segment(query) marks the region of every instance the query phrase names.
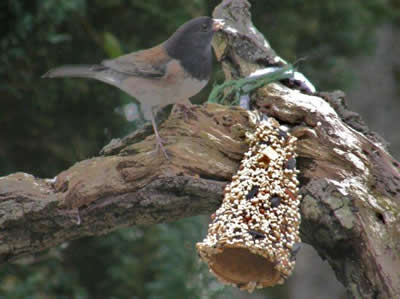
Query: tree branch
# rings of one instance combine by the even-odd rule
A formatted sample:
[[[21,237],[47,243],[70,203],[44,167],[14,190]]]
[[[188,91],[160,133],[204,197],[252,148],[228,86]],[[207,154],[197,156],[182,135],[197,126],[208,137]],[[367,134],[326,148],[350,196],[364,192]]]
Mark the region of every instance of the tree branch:
[[[38,179],[26,174],[18,173],[0,178],[0,260],[5,261],[48,248],[69,240],[88,235],[100,235],[125,226],[157,223],[210,212],[216,209],[220,202],[223,188],[235,172],[246,146],[243,141],[245,131],[250,129],[249,119],[254,115],[240,108],[210,104],[202,106],[193,106],[188,120],[182,117],[179,106],[162,125],[160,133],[167,141],[166,147],[171,157],[170,162],[154,152],[155,138],[145,130],[135,132],[121,140],[115,140],[103,149],[102,156],[80,162],[60,174],[53,180]],[[303,200],[301,205],[302,217],[301,231],[303,240],[315,247],[321,256],[329,261],[340,281],[346,286],[351,298],[400,298],[400,183],[399,164],[386,151],[381,140],[363,124],[357,114],[347,111],[341,92],[312,94],[294,89],[295,84],[272,83],[252,94],[252,99],[259,110],[292,127],[292,133],[298,137],[298,164],[301,174]],[[214,17],[224,18],[228,26],[215,38],[214,49],[228,80],[246,77],[257,69],[285,64],[251,23],[248,1],[230,0],[221,3],[214,11]],[[78,225],[78,212],[82,221]]]
[[[399,164],[386,152],[381,140],[363,124],[358,115],[347,110],[344,104],[344,96],[340,92],[308,95],[279,84],[270,84],[257,92],[254,96],[256,104],[261,111],[294,127],[292,133],[299,138],[298,147],[299,162],[303,184],[301,191],[304,197],[301,206],[303,220],[301,230],[303,240],[315,247],[320,255],[328,261],[335,271],[337,277],[346,287],[351,298],[395,298],[400,297],[400,207],[400,183]],[[214,16],[228,20],[228,30],[219,36],[215,45],[217,56],[222,63],[226,77],[233,78],[245,77],[261,67],[284,64],[250,22],[249,2],[239,0],[224,1],[214,12]],[[230,25],[236,30],[229,30]]]
[[[60,174],[53,180],[40,179],[24,173],[18,173],[0,178],[0,260],[5,261],[48,248],[69,240],[88,235],[100,235],[125,226],[160,223],[194,215],[209,213],[216,209],[221,201],[223,188],[235,171],[237,164],[246,148],[242,141],[244,132],[248,123],[248,113],[240,109],[212,104],[200,107],[194,106],[192,113],[193,118],[185,122],[178,111],[171,115],[161,128],[161,134],[167,141],[167,148],[171,158],[170,162],[155,152],[155,140],[153,134],[140,142],[136,142],[138,136],[142,137],[143,131],[133,133],[122,140],[115,141],[103,150],[105,155],[80,162]],[[106,155],[118,151],[118,154]]]

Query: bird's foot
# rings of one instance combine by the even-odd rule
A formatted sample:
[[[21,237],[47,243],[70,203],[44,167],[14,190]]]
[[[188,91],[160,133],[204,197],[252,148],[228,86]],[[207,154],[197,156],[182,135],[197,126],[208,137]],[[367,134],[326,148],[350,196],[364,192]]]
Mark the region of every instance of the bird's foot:
[[[170,160],[169,156],[163,144],[166,142],[157,134],[156,135],[156,151],[158,154],[161,150],[164,156],[167,160]]]
[[[166,150],[163,144],[165,142],[160,136],[158,131],[156,121],[155,122],[154,110],[153,112],[154,107],[152,107],[151,112],[151,120],[152,124],[156,139],[156,151],[158,154],[160,150],[163,152],[164,156],[167,160],[170,160]]]

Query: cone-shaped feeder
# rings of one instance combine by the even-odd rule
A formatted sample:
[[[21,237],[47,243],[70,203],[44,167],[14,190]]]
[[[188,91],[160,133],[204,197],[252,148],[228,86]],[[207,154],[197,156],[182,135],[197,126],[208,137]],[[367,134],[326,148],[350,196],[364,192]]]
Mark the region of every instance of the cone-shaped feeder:
[[[207,237],[201,242],[196,245],[201,258],[207,263],[210,269],[222,282],[234,285],[245,290],[252,291],[256,288],[261,288],[283,283],[293,270],[295,263],[295,255],[298,250],[300,241],[299,232],[300,219],[299,206],[300,200],[297,177],[295,148],[296,138],[289,133],[275,120],[271,118],[259,123],[254,133],[248,133],[249,150],[245,154],[237,173],[233,176],[232,181],[225,189],[225,195],[221,206],[212,217],[212,222],[209,226]]]

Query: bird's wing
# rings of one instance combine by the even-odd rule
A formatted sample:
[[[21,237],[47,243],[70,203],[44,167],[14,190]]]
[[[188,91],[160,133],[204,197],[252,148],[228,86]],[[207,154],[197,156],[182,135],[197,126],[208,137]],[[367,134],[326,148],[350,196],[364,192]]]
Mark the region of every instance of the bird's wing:
[[[115,71],[123,73],[130,76],[137,76],[151,78],[159,78],[163,77],[166,73],[167,69],[167,63],[172,59],[165,55],[165,50],[161,47],[155,47],[150,49],[144,50],[121,56],[115,59],[102,61],[102,65],[103,65]]]

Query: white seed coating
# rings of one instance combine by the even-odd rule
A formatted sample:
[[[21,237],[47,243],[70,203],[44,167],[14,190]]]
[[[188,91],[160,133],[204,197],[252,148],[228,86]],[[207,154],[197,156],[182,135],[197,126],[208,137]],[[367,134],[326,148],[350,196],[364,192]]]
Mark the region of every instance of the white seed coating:
[[[295,148],[297,139],[289,133],[282,130],[276,120],[270,118],[266,121],[261,121],[256,128],[254,133],[246,133],[249,150],[245,153],[238,171],[232,178],[232,182],[225,187],[225,195],[221,206],[216,212],[212,222],[209,226],[207,237],[201,243],[197,243],[197,248],[201,258],[209,265],[212,273],[212,256],[223,253],[225,248],[243,248],[270,261],[274,271],[280,272],[279,279],[267,285],[282,284],[293,271],[295,264],[291,250],[295,243],[300,242],[299,232],[300,218],[299,206],[301,198],[298,194],[299,189],[297,177],[298,169],[288,169],[284,166],[288,160],[296,157]],[[214,273],[222,282],[235,285],[250,292],[257,288],[265,287],[267,283],[260,281],[249,281],[245,283],[237,284],[222,277],[221,273]]]

